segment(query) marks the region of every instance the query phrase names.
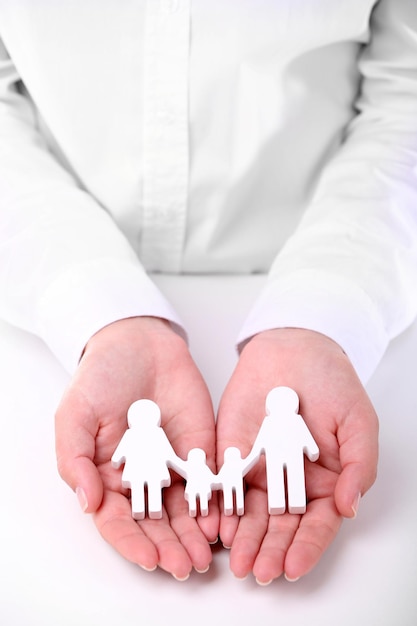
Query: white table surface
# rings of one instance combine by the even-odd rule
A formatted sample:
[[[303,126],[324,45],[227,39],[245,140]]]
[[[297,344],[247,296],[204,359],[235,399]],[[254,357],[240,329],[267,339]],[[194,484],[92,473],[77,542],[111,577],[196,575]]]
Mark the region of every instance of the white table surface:
[[[244,581],[236,580],[228,568],[228,551],[214,547],[214,560],[208,574],[194,574],[182,584],[160,570],[149,573],[123,560],[98,534],[90,517],[81,513],[74,495],[58,476],[55,468],[53,419],[55,408],[67,383],[68,375],[39,339],[0,322],[0,413],[0,503],[0,624],[7,626],[101,626],[220,625],[228,624],[301,625],[413,626],[417,625],[417,324],[393,342],[367,388],[381,419],[379,480],[362,501],[357,520],[345,522],[339,535],[314,571],[296,583],[288,583],[283,577],[267,587],[258,586],[251,575]],[[234,337],[265,277],[158,277],[157,281],[179,311],[189,331],[191,350],[209,385],[216,406],[236,360]]]

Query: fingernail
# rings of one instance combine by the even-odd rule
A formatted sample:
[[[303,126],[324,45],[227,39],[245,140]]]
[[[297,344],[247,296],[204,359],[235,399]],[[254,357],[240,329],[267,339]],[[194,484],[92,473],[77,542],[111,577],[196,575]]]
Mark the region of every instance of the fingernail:
[[[75,491],[76,494],[78,499],[79,504],[83,512],[85,512],[86,511],[88,507],[88,503],[87,498],[85,492],[81,487],[77,487]]]
[[[180,582],[184,582],[185,581],[189,578],[190,574],[188,573],[186,576],[182,577],[180,577],[174,574],[172,574],[175,579]]]
[[[351,508],[353,512],[353,519],[356,518],[361,498],[361,493],[359,492],[355,498],[351,506]]]
[[[216,545],[219,541],[219,537],[217,537],[212,541],[207,542],[210,544],[208,545]]]
[[[203,569],[199,569],[195,568],[195,571],[200,574],[204,574],[205,573],[209,570],[210,566],[208,565],[207,567]]]
[[[272,579],[271,579],[267,581],[260,581],[260,580],[256,578],[256,583],[261,586],[267,586],[272,583]]]
[[[288,577],[287,574],[284,574],[285,579],[289,582],[294,582],[298,581],[300,577],[292,578]]]
[[[246,580],[247,576],[247,574],[246,574],[242,576],[237,576],[239,575],[234,574],[234,577],[238,580],[242,580],[240,581]]]
[[[157,569],[157,565],[150,567],[144,565],[140,563],[137,564],[144,570],[148,572],[151,572],[156,570]]]

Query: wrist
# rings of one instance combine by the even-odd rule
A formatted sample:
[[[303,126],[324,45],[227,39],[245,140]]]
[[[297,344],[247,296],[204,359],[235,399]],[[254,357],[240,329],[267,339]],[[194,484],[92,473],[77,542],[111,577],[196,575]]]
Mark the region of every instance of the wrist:
[[[145,336],[150,340],[155,336],[165,336],[165,341],[169,336],[178,337],[178,340],[184,341],[172,328],[170,322],[163,318],[148,316],[138,316],[117,320],[105,326],[96,332],[88,341],[83,351],[82,356],[98,348],[102,349],[109,345],[120,345],[129,342],[134,343],[135,339],[141,339]]]
[[[318,345],[328,345],[329,348],[345,354],[341,346],[330,337],[320,332],[304,328],[290,327],[283,327],[281,328],[269,329],[256,334],[245,344],[245,347],[253,342],[274,341],[279,341],[284,346],[300,346],[307,345],[311,346]]]

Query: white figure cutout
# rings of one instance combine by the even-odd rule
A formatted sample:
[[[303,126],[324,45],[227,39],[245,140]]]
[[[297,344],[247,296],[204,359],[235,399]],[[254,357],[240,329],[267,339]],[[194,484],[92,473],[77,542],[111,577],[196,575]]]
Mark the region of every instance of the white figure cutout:
[[[199,501],[200,509],[200,513],[203,517],[208,515],[208,502],[212,495],[212,491],[216,484],[216,478],[206,463],[206,454],[204,450],[199,448],[194,448],[189,451],[186,462],[183,462],[184,474],[186,479],[185,496],[189,506],[189,514],[194,518],[197,514],[197,498]]]
[[[132,514],[134,519],[139,520],[145,518],[145,488],[147,488],[148,512],[149,518],[158,519],[162,517],[162,488],[171,485],[171,479],[168,467],[171,467],[181,475],[184,461],[176,455],[164,431],[160,426],[161,420],[161,414],[158,405],[150,400],[142,399],[135,402],[130,406],[127,417],[129,426],[118,445],[112,457],[112,466],[117,469],[124,463],[124,468],[122,474],[122,486],[131,489]]]
[[[217,475],[217,489],[222,489],[223,493],[223,509],[225,516],[233,515],[234,507],[233,497],[235,496],[236,508],[236,513],[240,516],[244,514],[244,493],[243,478],[259,460],[259,455],[249,455],[246,459],[242,459],[240,450],[235,447],[228,447],[224,453],[224,462],[220,470]]]
[[[316,461],[319,456],[319,449],[299,412],[299,399],[297,393],[290,388],[281,386],[273,389],[268,393],[266,400],[266,416],[261,426],[251,452],[247,457],[248,461],[259,459],[261,454],[265,454],[267,479],[268,507],[270,514],[281,514],[285,512],[286,508],[284,469],[286,469],[288,512],[293,513],[304,513],[306,509],[306,497],[304,467],[304,454],[312,461]]]

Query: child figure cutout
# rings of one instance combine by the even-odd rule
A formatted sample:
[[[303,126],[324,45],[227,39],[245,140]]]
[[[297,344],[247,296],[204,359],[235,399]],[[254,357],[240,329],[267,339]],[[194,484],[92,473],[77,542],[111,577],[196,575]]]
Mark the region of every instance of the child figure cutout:
[[[171,485],[171,479],[168,467],[172,467],[182,476],[184,461],[176,455],[164,431],[160,426],[161,420],[161,414],[158,405],[150,400],[142,399],[133,403],[130,407],[127,414],[129,428],[124,434],[112,457],[112,465],[116,470],[124,463],[122,478],[123,487],[131,489],[132,514],[134,519],[139,520],[145,518],[145,487],[147,487],[148,505],[148,514],[151,519],[158,519],[162,517],[162,488]]]
[[[184,472],[183,476],[186,478],[185,497],[188,503],[190,516],[195,517],[197,514],[197,499],[199,500],[200,508],[200,513],[203,517],[208,515],[208,502],[212,495],[212,491],[216,486],[216,477],[206,464],[206,454],[204,450],[199,448],[194,448],[189,451],[186,462],[184,464]]]
[[[236,513],[240,516],[244,514],[244,497],[243,478],[259,460],[259,455],[249,455],[246,459],[242,459],[240,450],[235,447],[228,447],[224,453],[224,463],[217,475],[217,489],[222,489],[223,493],[223,509],[226,516],[232,515],[234,510],[233,496],[235,496],[236,506]]]
[[[319,456],[319,449],[299,412],[299,398],[295,391],[287,387],[276,387],[269,392],[266,399],[266,416],[261,426],[251,452],[247,458],[249,460],[258,459],[262,453],[265,455],[267,479],[268,507],[270,514],[283,514],[286,508],[284,468],[286,472],[288,512],[302,514],[306,509],[306,500],[304,466],[304,453],[312,461],[316,461]]]

